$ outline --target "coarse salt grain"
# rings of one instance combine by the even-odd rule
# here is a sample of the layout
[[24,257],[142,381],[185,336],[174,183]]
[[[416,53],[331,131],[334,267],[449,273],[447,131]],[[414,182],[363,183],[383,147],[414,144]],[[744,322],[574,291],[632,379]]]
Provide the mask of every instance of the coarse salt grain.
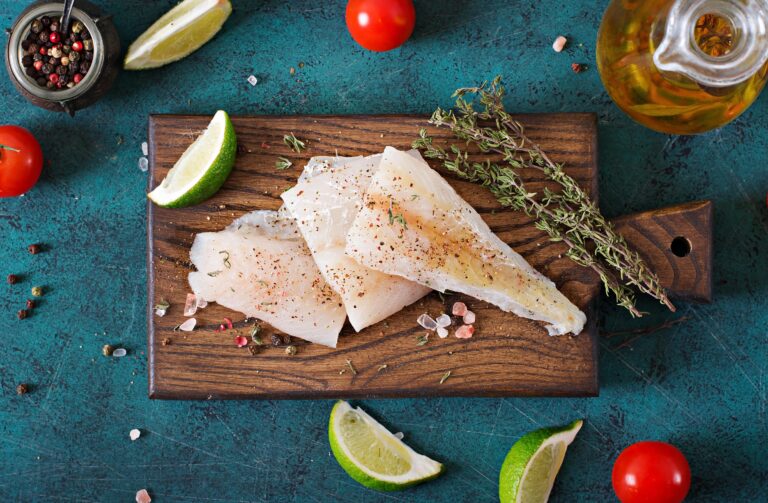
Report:
[[136,493],[136,495],[135,499],[136,503],[151,503],[152,500],[149,494],[146,489],[142,489]]
[[143,155],[146,156],[148,155],[148,143],[146,142],[142,142],[141,146],[141,150]]
[[168,309],[163,309],[159,308],[155,310],[155,314],[160,317],[166,316],[165,315]]
[[183,315],[189,317],[194,316],[198,308],[196,296],[192,293],[188,293],[186,298]]
[[448,332],[447,328],[443,327],[438,327],[437,330],[437,335],[441,338],[445,338],[447,337],[449,332]]
[[447,327],[451,325],[451,320],[450,316],[444,313],[443,313],[435,319],[436,322],[438,327]]
[[247,79],[248,83],[254,86],[258,84],[258,78],[253,75],[250,75]]
[[141,435],[141,433],[139,429],[133,429],[129,431],[129,436],[132,442],[138,439]]
[[468,325],[470,325],[474,323],[476,319],[476,317],[475,313],[471,311],[467,311],[464,315],[463,318],[463,322]]
[[463,316],[467,311],[467,306],[462,302],[455,302],[452,308],[452,314],[456,316]]
[[402,432],[398,432],[394,434],[394,438],[395,437],[400,440],[402,440],[404,437],[404,433]]
[[191,331],[195,328],[196,324],[196,319],[194,318],[190,318],[187,320],[179,326],[179,330],[190,332]]
[[245,347],[248,343],[248,339],[244,336],[237,336],[233,339],[238,348],[239,347]]
[[148,169],[148,159],[145,157],[140,157],[138,161],[138,165],[139,169],[143,172],[146,172]]
[[127,350],[123,348],[117,348],[112,352],[112,356],[115,357],[122,357],[126,356],[127,352]]
[[474,331],[474,327],[471,325],[464,325],[455,331],[455,338],[465,339],[472,338]]
[[567,38],[561,35],[555,39],[555,40],[552,46],[553,50],[558,53],[562,51],[565,47],[567,43]]
[[198,297],[196,302],[197,304],[197,308],[200,309],[204,309],[206,306],[207,308],[208,303],[206,300]]
[[417,323],[422,327],[428,330],[435,330],[438,326],[435,320],[425,313],[420,315],[417,319]]

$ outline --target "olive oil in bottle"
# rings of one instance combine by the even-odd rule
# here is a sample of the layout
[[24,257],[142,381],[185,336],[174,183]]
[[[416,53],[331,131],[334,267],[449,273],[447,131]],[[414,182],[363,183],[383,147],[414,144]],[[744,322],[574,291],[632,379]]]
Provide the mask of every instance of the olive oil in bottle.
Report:
[[613,0],[606,11],[598,34],[597,53],[598,68],[605,87],[612,98],[621,109],[638,122],[657,131],[675,134],[696,134],[719,127],[733,120],[754,102],[765,84],[768,74],[768,37],[763,27],[766,23],[765,0]]

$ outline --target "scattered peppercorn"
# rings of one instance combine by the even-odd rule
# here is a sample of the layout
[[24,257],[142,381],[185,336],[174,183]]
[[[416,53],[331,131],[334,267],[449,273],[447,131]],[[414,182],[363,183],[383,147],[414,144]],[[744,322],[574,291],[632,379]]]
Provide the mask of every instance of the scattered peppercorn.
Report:
[[19,320],[23,320],[23,319],[27,318],[28,312],[27,310],[22,309],[17,312],[17,316]]
[[257,355],[260,351],[259,346],[254,345],[250,345],[249,347],[248,345],[248,349],[253,356]]
[[292,356],[293,355],[294,355],[298,352],[297,347],[293,345],[290,345],[285,348],[285,353]]
[[270,338],[272,346],[278,346],[282,345],[282,339],[279,335],[275,334],[272,334]]
[[38,254],[41,250],[41,245],[39,244],[32,244],[28,246],[28,252],[34,255],[34,254]]
[[35,308],[36,304],[34,300],[28,299],[27,298],[26,304],[26,308],[27,310],[31,310]]
[[22,383],[17,386],[16,391],[18,395],[22,395],[26,394],[29,390],[28,384]]
[[107,357],[112,356],[112,355],[114,351],[114,347],[108,344],[107,344],[103,346],[102,350],[102,354]]
[[171,343],[171,339],[169,338],[164,338],[162,341],[162,345],[165,346],[170,345]]
[[34,297],[41,297],[43,294],[43,288],[39,286],[36,286],[31,289],[31,292]]
[[12,285],[18,282],[18,276],[17,276],[13,274],[9,274],[7,277],[7,282]]

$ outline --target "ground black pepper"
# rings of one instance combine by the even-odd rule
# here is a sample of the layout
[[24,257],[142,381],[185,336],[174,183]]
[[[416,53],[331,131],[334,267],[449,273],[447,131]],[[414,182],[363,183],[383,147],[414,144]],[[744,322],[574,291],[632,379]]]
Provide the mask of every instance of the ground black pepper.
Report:
[[21,64],[25,69],[25,73],[34,80],[40,86],[53,90],[71,88],[78,84],[85,76],[90,68],[90,63],[93,59],[94,44],[90,34],[82,22],[75,20],[72,24],[69,35],[65,36],[59,32],[60,27],[58,21],[44,16],[31,22],[29,28],[29,32],[26,38],[21,44],[24,54],[21,58]]

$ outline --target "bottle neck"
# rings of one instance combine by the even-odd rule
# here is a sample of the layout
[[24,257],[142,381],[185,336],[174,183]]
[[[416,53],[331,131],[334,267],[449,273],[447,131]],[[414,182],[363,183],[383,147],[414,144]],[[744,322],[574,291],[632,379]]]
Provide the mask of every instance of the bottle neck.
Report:
[[714,87],[725,87],[744,82],[758,72],[768,59],[768,0],[677,0],[668,13],[664,37],[653,56],[655,65],[662,71],[680,73],[705,86]]

